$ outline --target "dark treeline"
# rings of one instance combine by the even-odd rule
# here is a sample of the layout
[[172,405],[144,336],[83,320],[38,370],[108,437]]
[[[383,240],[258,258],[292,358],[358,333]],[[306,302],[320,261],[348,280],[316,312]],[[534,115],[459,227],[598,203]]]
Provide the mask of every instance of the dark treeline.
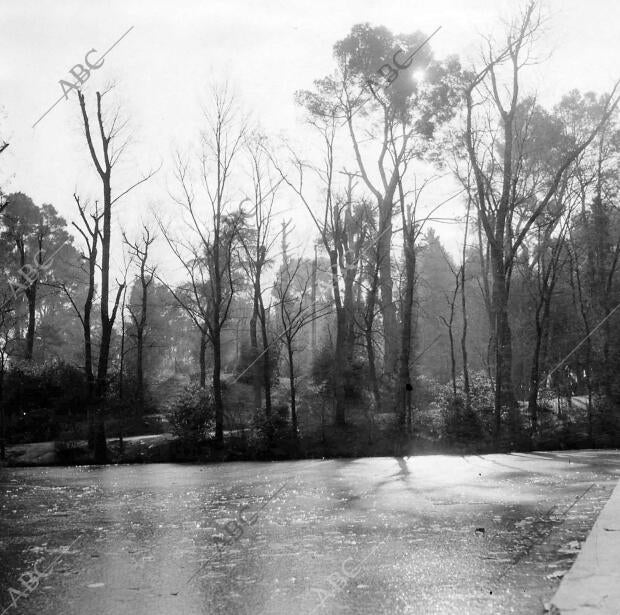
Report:
[[[435,59],[424,32],[395,35],[386,28],[359,24],[334,45],[334,71],[295,96],[315,139],[302,147],[278,143],[253,128],[226,87],[214,87],[193,155],[177,154],[169,170],[174,188],[168,197],[182,227],[154,215],[134,236],[115,230],[111,208],[153,175],[148,172],[126,187],[116,180],[115,167],[124,152],[120,125],[106,94],[78,98],[85,150],[101,188],[94,198],[73,195],[75,213],[69,225],[51,204],[36,204],[24,193],[1,194],[0,439],[10,442],[84,439],[97,462],[109,458],[107,438],[132,435],[165,429],[153,416],[165,414],[173,432],[185,442],[249,456],[385,453],[422,450],[502,450],[534,447],[617,446],[620,442],[620,303],[618,261],[620,253],[618,93],[567,92],[552,109],[541,106],[522,83],[541,21],[533,2],[486,49],[477,66],[465,68],[457,58]],[[444,246],[436,224],[449,221],[457,243]],[[170,259],[184,271],[182,279],[168,279],[160,263]],[[122,271],[112,269],[111,251],[121,244],[127,265]],[[293,222],[277,212],[293,200],[302,213]],[[305,252],[295,245],[300,233],[309,240]]]

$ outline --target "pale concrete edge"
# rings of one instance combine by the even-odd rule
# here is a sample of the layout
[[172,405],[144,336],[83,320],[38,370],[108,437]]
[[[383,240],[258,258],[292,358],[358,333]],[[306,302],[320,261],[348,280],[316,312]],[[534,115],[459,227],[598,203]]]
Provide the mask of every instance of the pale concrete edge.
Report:
[[619,482],[595,522],[576,560],[570,570],[564,577],[550,603],[549,612],[553,615],[573,615],[577,614],[620,615],[620,482]]

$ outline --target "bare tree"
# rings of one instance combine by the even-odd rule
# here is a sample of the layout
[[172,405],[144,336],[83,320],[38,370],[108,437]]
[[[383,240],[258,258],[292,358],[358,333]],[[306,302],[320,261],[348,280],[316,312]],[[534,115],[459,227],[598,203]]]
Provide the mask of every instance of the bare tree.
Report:
[[[67,297],[80,322],[82,327],[84,347],[84,370],[87,386],[88,399],[91,400],[94,394],[95,380],[93,369],[92,331],[91,318],[96,288],[95,276],[97,267],[98,243],[101,237],[100,230],[100,223],[103,213],[99,212],[97,202],[93,213],[87,214],[87,205],[81,205],[80,197],[74,194],[74,198],[81,220],[81,226],[74,222],[72,224],[84,239],[85,249],[81,255],[82,264],[80,268],[80,273],[86,273],[88,282],[82,308],[78,304],[78,296],[82,291],[81,284],[70,284],[62,281],[59,286]],[[87,407],[88,437],[89,448],[94,448],[95,432],[94,417],[92,405],[89,403]]]
[[[337,119],[333,109],[332,115],[311,122],[320,132],[325,148],[324,168],[312,168],[291,151],[292,161],[296,176],[293,180],[272,158],[275,167],[284,181],[297,195],[310,215],[318,231],[323,245],[329,256],[331,284],[336,312],[336,336],[334,365],[335,421],[338,426],[346,423],[345,409],[345,389],[347,374],[353,362],[354,340],[354,284],[361,272],[360,266],[363,247],[366,241],[371,213],[370,206],[364,201],[354,202],[352,173],[343,172],[348,178],[346,190],[342,198],[335,194],[335,180],[334,142],[336,134]],[[305,171],[309,168],[316,173],[325,186],[325,199],[320,217],[315,214],[304,185]]]
[[119,378],[118,394],[121,407],[121,415],[119,418],[118,430],[119,446],[119,450],[122,455],[124,449],[123,432],[123,408],[122,408],[124,396],[124,378],[125,356],[126,323],[125,313],[126,301],[126,296],[127,286],[123,290],[123,295],[121,307],[121,340],[120,355]]
[[299,258],[294,260],[285,257],[274,288],[281,323],[284,330],[282,335],[286,346],[290,394],[291,416],[291,424],[293,436],[296,440],[298,436],[298,419],[296,389],[296,373],[294,357],[296,349],[296,338],[304,327],[322,317],[332,308],[328,305],[318,306],[313,302],[308,303],[308,297],[312,293],[313,275],[313,266],[311,262]]
[[461,281],[461,269],[454,271],[452,264],[448,261],[455,280],[455,284],[451,294],[446,293],[446,298],[449,308],[449,318],[442,315],[439,316],[440,321],[444,324],[448,331],[450,350],[451,380],[453,392],[453,400],[456,402],[458,396],[457,389],[456,364],[456,349],[454,329],[454,323],[456,307],[456,302],[460,287]]
[[536,433],[538,426],[538,398],[540,386],[541,364],[545,361],[551,313],[551,305],[554,295],[554,291],[560,271],[564,264],[562,257],[566,258],[565,241],[571,214],[566,215],[558,234],[554,235],[565,209],[561,205],[556,210],[548,215],[546,220],[536,227],[536,240],[535,251],[530,268],[535,277],[535,286],[536,292],[534,317],[535,341],[532,357],[529,382],[528,409],[530,416],[532,433]]
[[[240,211],[230,211],[230,181],[247,133],[245,121],[240,119],[233,96],[223,87],[212,90],[212,108],[205,112],[207,127],[201,138],[202,149],[199,164],[199,172],[205,195],[204,203],[198,199],[194,190],[189,163],[177,155],[176,176],[181,196],[172,197],[188,216],[187,224],[195,241],[174,237],[159,219],[159,226],[170,247],[190,278],[181,288],[182,292],[172,293],[202,332],[202,343],[210,342],[213,350],[213,373],[212,380],[216,423],[215,436],[218,443],[223,442],[223,421],[224,415],[221,380],[222,358],[222,331],[229,317],[231,303],[237,287],[237,253],[239,245],[239,233],[244,218]],[[183,299],[183,295],[191,297],[193,306]],[[171,292],[172,286],[165,284]]]
[[149,287],[152,283],[156,267],[148,269],[149,248],[156,239],[147,225],[143,226],[141,239],[131,242],[123,232],[123,238],[131,256],[136,259],[139,269],[138,281],[140,285],[140,304],[138,310],[130,303],[126,306],[135,326],[136,350],[137,400],[139,413],[144,412],[144,378],[143,359],[145,328],[147,323],[148,293]]
[[[116,315],[123,289],[123,284],[119,284],[110,309],[110,251],[112,235],[111,220],[113,205],[137,186],[148,180],[155,172],[149,173],[136,182],[120,192],[117,196],[113,196],[112,183],[112,173],[127,145],[125,141],[116,146],[117,141],[127,122],[120,122],[118,110],[113,116],[107,127],[102,108],[102,99],[108,92],[96,92],[96,128],[99,135],[98,148],[96,147],[91,126],[91,121],[87,112],[84,94],[78,90],[78,99],[88,148],[94,167],[101,181],[103,197],[101,245],[101,279],[100,302],[101,333],[95,390],[95,394],[98,400],[102,399],[106,391],[111,338]],[[97,408],[97,432],[95,446],[95,458],[99,461],[104,461],[107,454],[104,423],[101,408]],[[100,153],[96,153],[99,147]]]
[[[241,263],[252,286],[252,300],[253,308],[250,320],[250,337],[254,366],[255,408],[261,408],[261,380],[265,398],[265,413],[268,418],[272,412],[271,387],[271,373],[272,365],[267,317],[263,296],[262,277],[265,268],[269,263],[269,255],[280,233],[273,233],[271,228],[274,201],[279,182],[274,181],[266,167],[267,158],[261,136],[248,140],[247,149],[251,164],[252,186],[252,196],[247,198],[252,204],[252,210],[245,213],[246,223],[240,237],[245,257]],[[262,344],[261,361],[255,361],[259,355],[257,333],[257,324],[260,325]],[[262,379],[260,372],[262,368]]]
[[80,204],[80,197],[74,194],[74,198],[82,221],[81,226],[74,222],[72,224],[84,239],[86,250],[82,253],[81,258],[86,264],[86,271],[88,278],[87,291],[82,309],[76,303],[77,299],[72,291],[65,282],[61,283],[60,287],[68,298],[82,326],[84,343],[84,370],[86,378],[89,399],[94,391],[95,378],[93,373],[91,327],[91,317],[96,287],[95,277],[97,265],[98,245],[100,238],[100,222],[103,215],[95,204],[95,212],[87,215],[87,205]]

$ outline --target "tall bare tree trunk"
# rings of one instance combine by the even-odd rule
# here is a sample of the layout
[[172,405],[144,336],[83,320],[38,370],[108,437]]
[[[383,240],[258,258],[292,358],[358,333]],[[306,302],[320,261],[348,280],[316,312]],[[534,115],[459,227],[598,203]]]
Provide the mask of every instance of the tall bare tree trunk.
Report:
[[206,361],[207,339],[207,335],[205,331],[201,329],[200,334],[199,361],[200,374],[199,375],[199,384],[200,388],[205,389],[206,387]]
[[[317,273],[318,260],[317,257],[317,247],[315,243],[314,250],[314,257],[312,269],[311,290],[311,305],[316,305],[316,295]],[[317,335],[317,328],[316,319],[313,319],[311,325],[311,363],[313,366],[316,357]]]
[[540,315],[540,306],[536,309],[535,324],[535,330],[536,338],[535,345],[532,357],[532,363],[530,373],[530,378],[528,400],[528,413],[529,411],[532,427],[532,433],[535,434],[538,429],[538,397],[540,385],[539,381],[540,375],[540,360],[542,344],[543,330],[543,326]]
[[[378,375],[376,368],[376,360],[373,336],[373,326],[375,317],[376,299],[378,284],[378,268],[376,262],[371,267],[371,276],[370,287],[367,295],[364,319],[364,328],[365,344],[369,367],[369,373],[374,404],[374,410],[377,414],[382,412],[382,406]],[[371,437],[371,424],[369,424],[369,440]]]
[[140,301],[140,315],[136,314],[130,305],[129,310],[130,314],[136,328],[136,340],[137,360],[136,364],[137,382],[137,397],[139,414],[142,415],[144,411],[145,399],[144,371],[143,366],[145,329],[148,321],[148,291],[153,279],[154,268],[147,276],[147,268],[149,248],[155,239],[147,225],[143,225],[142,239],[131,243],[123,233],[123,240],[129,248],[132,256],[137,258],[139,263]]
[[400,356],[398,385],[399,389],[399,418],[402,425],[406,425],[410,423],[409,410],[409,399],[412,388],[410,370],[412,328],[413,306],[416,263],[414,240],[414,229],[408,224],[403,231],[405,235],[403,248],[405,259],[405,290],[403,294],[402,307],[401,348]]
[[379,238],[377,242],[377,255],[379,267],[380,295],[380,305],[383,323],[384,335],[384,374],[395,374],[399,355],[398,328],[398,322],[396,314],[396,307],[393,297],[393,284],[391,266],[392,220],[393,207],[392,202],[395,190],[391,190],[382,201],[380,208]]
[[95,395],[97,399],[97,406],[95,418],[95,438],[94,455],[96,463],[104,463],[107,459],[107,448],[103,410],[105,391],[106,393],[108,367],[111,339],[115,317],[124,285],[119,285],[111,315],[109,309],[109,289],[112,198],[111,185],[112,168],[116,159],[110,152],[110,145],[114,135],[114,128],[106,132],[103,121],[101,101],[102,97],[100,92],[96,92],[97,110],[97,123],[101,140],[102,160],[100,160],[94,145],[83,93],[78,90],[78,98],[82,116],[86,139],[92,161],[101,180],[103,192],[103,232],[101,236],[102,251],[100,309],[101,319],[101,336],[95,388]]
[[508,317],[508,294],[506,282],[506,275],[504,269],[503,257],[492,249],[493,282],[492,301],[495,325],[495,399],[494,406],[495,428],[495,438],[499,441],[501,426],[501,416],[503,407],[507,407],[510,414],[510,426],[515,434],[516,424],[516,415],[517,405],[512,382],[512,356],[511,333]]
[[103,232],[102,239],[101,290],[100,305],[101,327],[101,334],[100,349],[97,373],[96,393],[99,398],[104,394],[106,385],[112,328],[109,311],[109,280],[110,258],[111,226],[111,197],[110,176],[108,172],[103,178],[104,186],[103,190],[104,194]]
[[293,339],[287,335],[287,349],[289,368],[290,401],[291,405],[291,418],[293,438],[296,440],[298,439],[298,422],[296,404],[295,369],[294,371],[293,352]]
[[341,301],[340,291],[339,286],[337,252],[333,249],[329,251],[332,282],[336,311],[336,340],[334,370],[335,404],[335,421],[336,425],[341,426],[345,425],[345,373],[344,366],[345,356],[346,320],[345,311]]
[[26,346],[25,359],[31,361],[33,357],[36,320],[36,302],[37,288],[38,284],[36,279],[29,288],[25,292],[27,298],[28,308],[28,321],[26,335]]
[[269,350],[270,346],[268,338],[266,316],[266,312],[263,304],[262,297],[259,296],[259,311],[263,352],[262,356],[263,376],[263,384],[265,399],[265,413],[267,417],[270,417],[272,413],[271,386],[271,358]]
[[215,438],[218,443],[223,443],[224,436],[223,431],[223,402],[221,382],[221,340],[220,327],[215,327],[212,336],[214,360],[212,380],[214,395],[216,425]]
[[[542,279],[539,283],[540,293],[535,312],[535,331],[536,339],[531,364],[528,400],[528,411],[530,415],[533,435],[538,431],[538,398],[540,386],[540,365],[545,358],[549,329],[548,325],[550,318],[552,297],[558,273],[558,263],[564,240],[563,231],[553,248],[550,262],[545,264],[541,256],[539,263],[539,274],[542,266]],[[548,241],[548,234],[544,240]],[[544,245],[543,250],[548,246]]]
[[87,250],[84,257],[88,264],[88,287],[82,314],[66,286],[62,285],[63,289],[82,324],[84,344],[84,367],[87,389],[87,408],[88,442],[89,451],[94,449],[95,429],[93,402],[94,397],[95,381],[93,369],[91,321],[93,302],[95,290],[95,274],[97,265],[98,245],[100,234],[99,227],[101,216],[96,206],[94,214],[90,215],[92,223],[87,219],[86,207],[81,205],[79,196],[73,194],[83,224],[83,228],[73,221],[73,225],[84,238]]
[[461,348],[463,371],[463,385],[465,396],[465,409],[467,414],[471,409],[471,395],[467,346],[467,338],[468,320],[466,298],[466,290],[465,286],[466,280],[466,261],[467,253],[466,253],[470,213],[471,203],[471,199],[468,200],[464,236],[461,271],[461,301],[462,323]]
[[126,287],[123,291],[123,296],[121,310],[121,345],[120,352],[119,389],[118,394],[120,403],[120,416],[118,416],[118,428],[119,452],[122,454],[124,450],[124,442],[123,438],[124,434],[124,405],[122,401],[124,397],[124,387],[125,343],[126,332],[125,319],[126,291]]
[[254,303],[252,315],[249,322],[251,355],[251,361],[253,362],[252,373],[254,400],[254,407],[257,412],[262,408],[262,392],[261,363],[259,359],[260,353],[258,347],[257,325],[258,313],[258,298],[254,292]]

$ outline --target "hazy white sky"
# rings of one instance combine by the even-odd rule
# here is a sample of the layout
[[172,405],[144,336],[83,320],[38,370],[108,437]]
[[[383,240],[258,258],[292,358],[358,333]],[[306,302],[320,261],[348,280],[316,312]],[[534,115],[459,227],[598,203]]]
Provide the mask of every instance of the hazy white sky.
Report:
[[[3,110],[0,137],[11,143],[2,157],[1,176],[8,191],[25,191],[39,204],[50,201],[68,221],[74,217],[73,191],[99,199],[79,123],[77,101],[74,94],[56,106],[33,130],[32,124],[63,94],[58,80],[71,78],[69,71],[93,47],[101,53],[133,26],[131,31],[108,55],[103,66],[91,74],[86,90],[91,93],[113,79],[117,82],[116,96],[122,100],[124,115],[129,118],[134,141],[130,156],[135,165],[134,176],[163,162],[164,167],[150,185],[131,194],[117,212],[117,221],[130,230],[156,200],[160,207],[167,207],[171,151],[195,138],[200,128],[200,107],[210,82],[227,78],[239,94],[242,103],[269,133],[295,135],[302,118],[292,94],[333,69],[332,44],[347,34],[353,24],[367,21],[400,32],[441,29],[431,44],[437,58],[455,52],[466,61],[475,57],[482,33],[497,32],[501,17],[515,9],[517,2],[486,0],[346,0],[268,0],[256,3],[249,0],[148,0],[85,1],[81,0],[0,0],[0,106]],[[550,17],[540,55],[552,54],[544,64],[532,71],[529,86],[538,91],[541,102],[551,105],[570,89],[606,91],[620,74],[619,3],[613,0],[549,0],[542,6]]]

